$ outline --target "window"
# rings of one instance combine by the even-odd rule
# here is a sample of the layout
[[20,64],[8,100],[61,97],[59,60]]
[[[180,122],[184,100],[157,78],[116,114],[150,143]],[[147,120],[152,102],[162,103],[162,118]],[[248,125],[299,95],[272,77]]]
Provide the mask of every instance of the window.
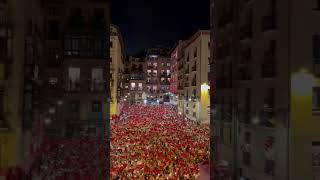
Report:
[[316,77],[320,77],[320,61],[314,61],[313,65],[314,73],[315,78]]
[[167,66],[170,67],[172,65],[169,63],[167,63]]
[[0,57],[5,57],[8,55],[7,51],[8,53],[8,48],[7,39],[5,38],[0,37]]
[[197,57],[197,47],[194,52],[194,57]]
[[193,117],[196,117],[196,112],[193,112]]
[[58,84],[58,78],[56,77],[49,77],[49,83],[50,85],[54,85]]
[[320,35],[314,35],[313,38],[313,58],[319,60],[320,58]]
[[313,110],[319,111],[320,109],[320,87],[314,87],[313,90]]
[[102,106],[101,102],[97,101],[93,101],[95,102],[92,102],[92,112],[102,112]]
[[58,40],[59,38],[59,22],[55,20],[49,20],[48,23],[48,39],[51,40]]
[[110,48],[113,48],[113,41],[110,41]]
[[92,58],[107,58],[107,50],[106,52],[107,46],[107,38],[104,36],[99,36],[95,37],[91,35],[76,35],[78,36],[72,35],[65,35],[64,38],[64,45],[65,53],[64,51],[65,56],[89,57]]
[[56,7],[48,7],[48,11],[49,15],[54,16],[58,16],[59,14],[59,9]]
[[274,88],[269,88],[267,92],[267,97],[265,99],[265,103],[269,108],[273,108],[274,106],[275,95],[275,91]]

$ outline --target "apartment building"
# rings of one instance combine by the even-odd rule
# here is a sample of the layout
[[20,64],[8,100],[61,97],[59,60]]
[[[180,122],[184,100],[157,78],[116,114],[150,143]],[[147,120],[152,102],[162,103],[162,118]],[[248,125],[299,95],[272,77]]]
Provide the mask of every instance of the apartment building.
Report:
[[46,129],[48,134],[53,135],[65,136],[69,137],[87,135],[101,135],[104,131],[106,123],[109,118],[110,86],[110,61],[109,63],[110,55],[108,50],[110,46],[110,41],[109,0],[72,1],[56,0],[47,0],[44,5],[46,13],[45,20],[45,27],[46,31],[45,36],[45,51],[47,62],[44,74],[46,84],[44,94],[46,98],[46,105],[51,109],[50,113],[46,116],[47,122]]
[[130,102],[132,104],[142,104],[146,98],[145,89],[146,80],[145,77],[145,68],[146,70],[145,63],[145,55],[144,53],[133,56],[129,56],[128,61],[130,62],[129,63],[125,71],[128,72],[127,79],[128,84],[124,88],[129,89],[127,94],[125,94],[126,101]]
[[151,103],[169,103],[170,101],[170,97],[169,93],[171,73],[171,64],[170,51],[168,48],[164,48],[160,47],[161,48],[151,48],[147,50],[146,59],[146,89],[147,101]]
[[178,111],[182,114],[183,110],[183,79],[184,74],[183,69],[184,47],[185,41],[179,40],[176,44],[173,49],[171,53],[171,70],[170,89],[171,96],[170,98],[170,102],[171,104],[176,106]]
[[40,116],[38,103],[41,81],[39,74],[39,69],[40,65],[43,60],[42,50],[43,44],[43,9],[42,4],[38,1],[19,1],[14,0],[10,1],[0,1],[0,90],[0,158],[0,170],[5,173],[8,168],[20,167],[27,172],[30,167],[31,155],[36,148],[34,142],[40,142],[42,139],[36,139],[34,133]]
[[119,113],[119,108],[118,104],[120,99],[119,100],[121,93],[121,88],[119,88],[123,85],[121,83],[124,70],[124,44],[122,36],[119,27],[115,26],[116,25],[111,25],[110,30],[110,54],[111,58],[110,73],[111,73],[110,86],[111,92],[110,90],[111,95],[110,106],[110,116],[114,115]]
[[232,171],[235,177],[261,180],[270,179],[288,179],[292,180],[305,179],[319,179],[319,150],[320,134],[317,128],[319,124],[319,77],[320,27],[318,23],[320,6],[319,1],[309,1],[287,0],[283,1],[271,0],[267,1],[245,0],[241,1],[223,0],[215,0],[211,10],[213,28],[212,33],[216,35],[212,47],[215,52],[212,71],[215,77],[216,101],[215,108],[217,112],[218,158],[229,162]]
[[208,85],[209,61],[210,55],[210,51],[209,47],[210,43],[210,31],[204,30],[200,30],[196,33],[189,39],[184,48],[184,61],[183,65],[184,73],[184,81],[184,104],[183,102],[184,109],[184,113],[185,117],[195,121],[208,121],[208,113],[210,106],[208,99],[209,97],[203,99],[202,97],[203,93],[201,91],[201,85]]

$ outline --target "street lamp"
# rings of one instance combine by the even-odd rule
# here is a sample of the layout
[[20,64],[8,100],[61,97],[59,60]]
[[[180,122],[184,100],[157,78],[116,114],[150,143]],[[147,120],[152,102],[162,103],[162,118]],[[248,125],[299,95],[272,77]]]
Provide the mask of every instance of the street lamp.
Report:
[[315,80],[314,75],[310,73],[306,70],[305,69],[301,69],[299,72],[295,73],[291,76],[291,89],[293,93],[294,96],[311,96],[312,94],[312,89],[315,84]]

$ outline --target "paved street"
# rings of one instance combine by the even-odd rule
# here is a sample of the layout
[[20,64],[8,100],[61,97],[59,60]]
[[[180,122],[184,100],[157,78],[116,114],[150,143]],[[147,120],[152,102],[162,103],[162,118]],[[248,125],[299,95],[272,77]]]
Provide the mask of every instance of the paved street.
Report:
[[117,179],[121,178],[130,179],[195,179],[199,174],[199,164],[209,159],[209,125],[197,124],[190,121],[186,121],[179,115],[168,107],[162,106],[156,106],[132,105],[124,113],[120,119],[111,123],[110,137],[111,151],[110,157],[111,169],[111,179]]

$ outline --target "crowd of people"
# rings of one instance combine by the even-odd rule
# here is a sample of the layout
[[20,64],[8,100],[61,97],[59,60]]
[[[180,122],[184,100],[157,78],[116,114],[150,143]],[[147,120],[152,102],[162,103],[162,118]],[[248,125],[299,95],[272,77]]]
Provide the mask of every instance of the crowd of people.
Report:
[[107,164],[106,153],[106,145],[101,138],[97,137],[86,138],[68,139],[48,139],[44,142],[43,147],[39,153],[39,156],[35,157],[36,160],[33,168],[32,177],[38,177],[42,179],[50,180],[69,179],[80,179],[90,180],[103,179],[103,177],[106,177],[107,170],[106,162]]
[[110,171],[111,179],[118,179],[122,178],[127,179],[196,179],[199,175],[199,164],[209,160],[209,126],[204,124],[198,124],[188,120],[184,119],[173,109],[163,105],[156,106],[132,105],[118,118],[111,122],[110,133],[110,144],[111,148],[110,157],[111,168]]

